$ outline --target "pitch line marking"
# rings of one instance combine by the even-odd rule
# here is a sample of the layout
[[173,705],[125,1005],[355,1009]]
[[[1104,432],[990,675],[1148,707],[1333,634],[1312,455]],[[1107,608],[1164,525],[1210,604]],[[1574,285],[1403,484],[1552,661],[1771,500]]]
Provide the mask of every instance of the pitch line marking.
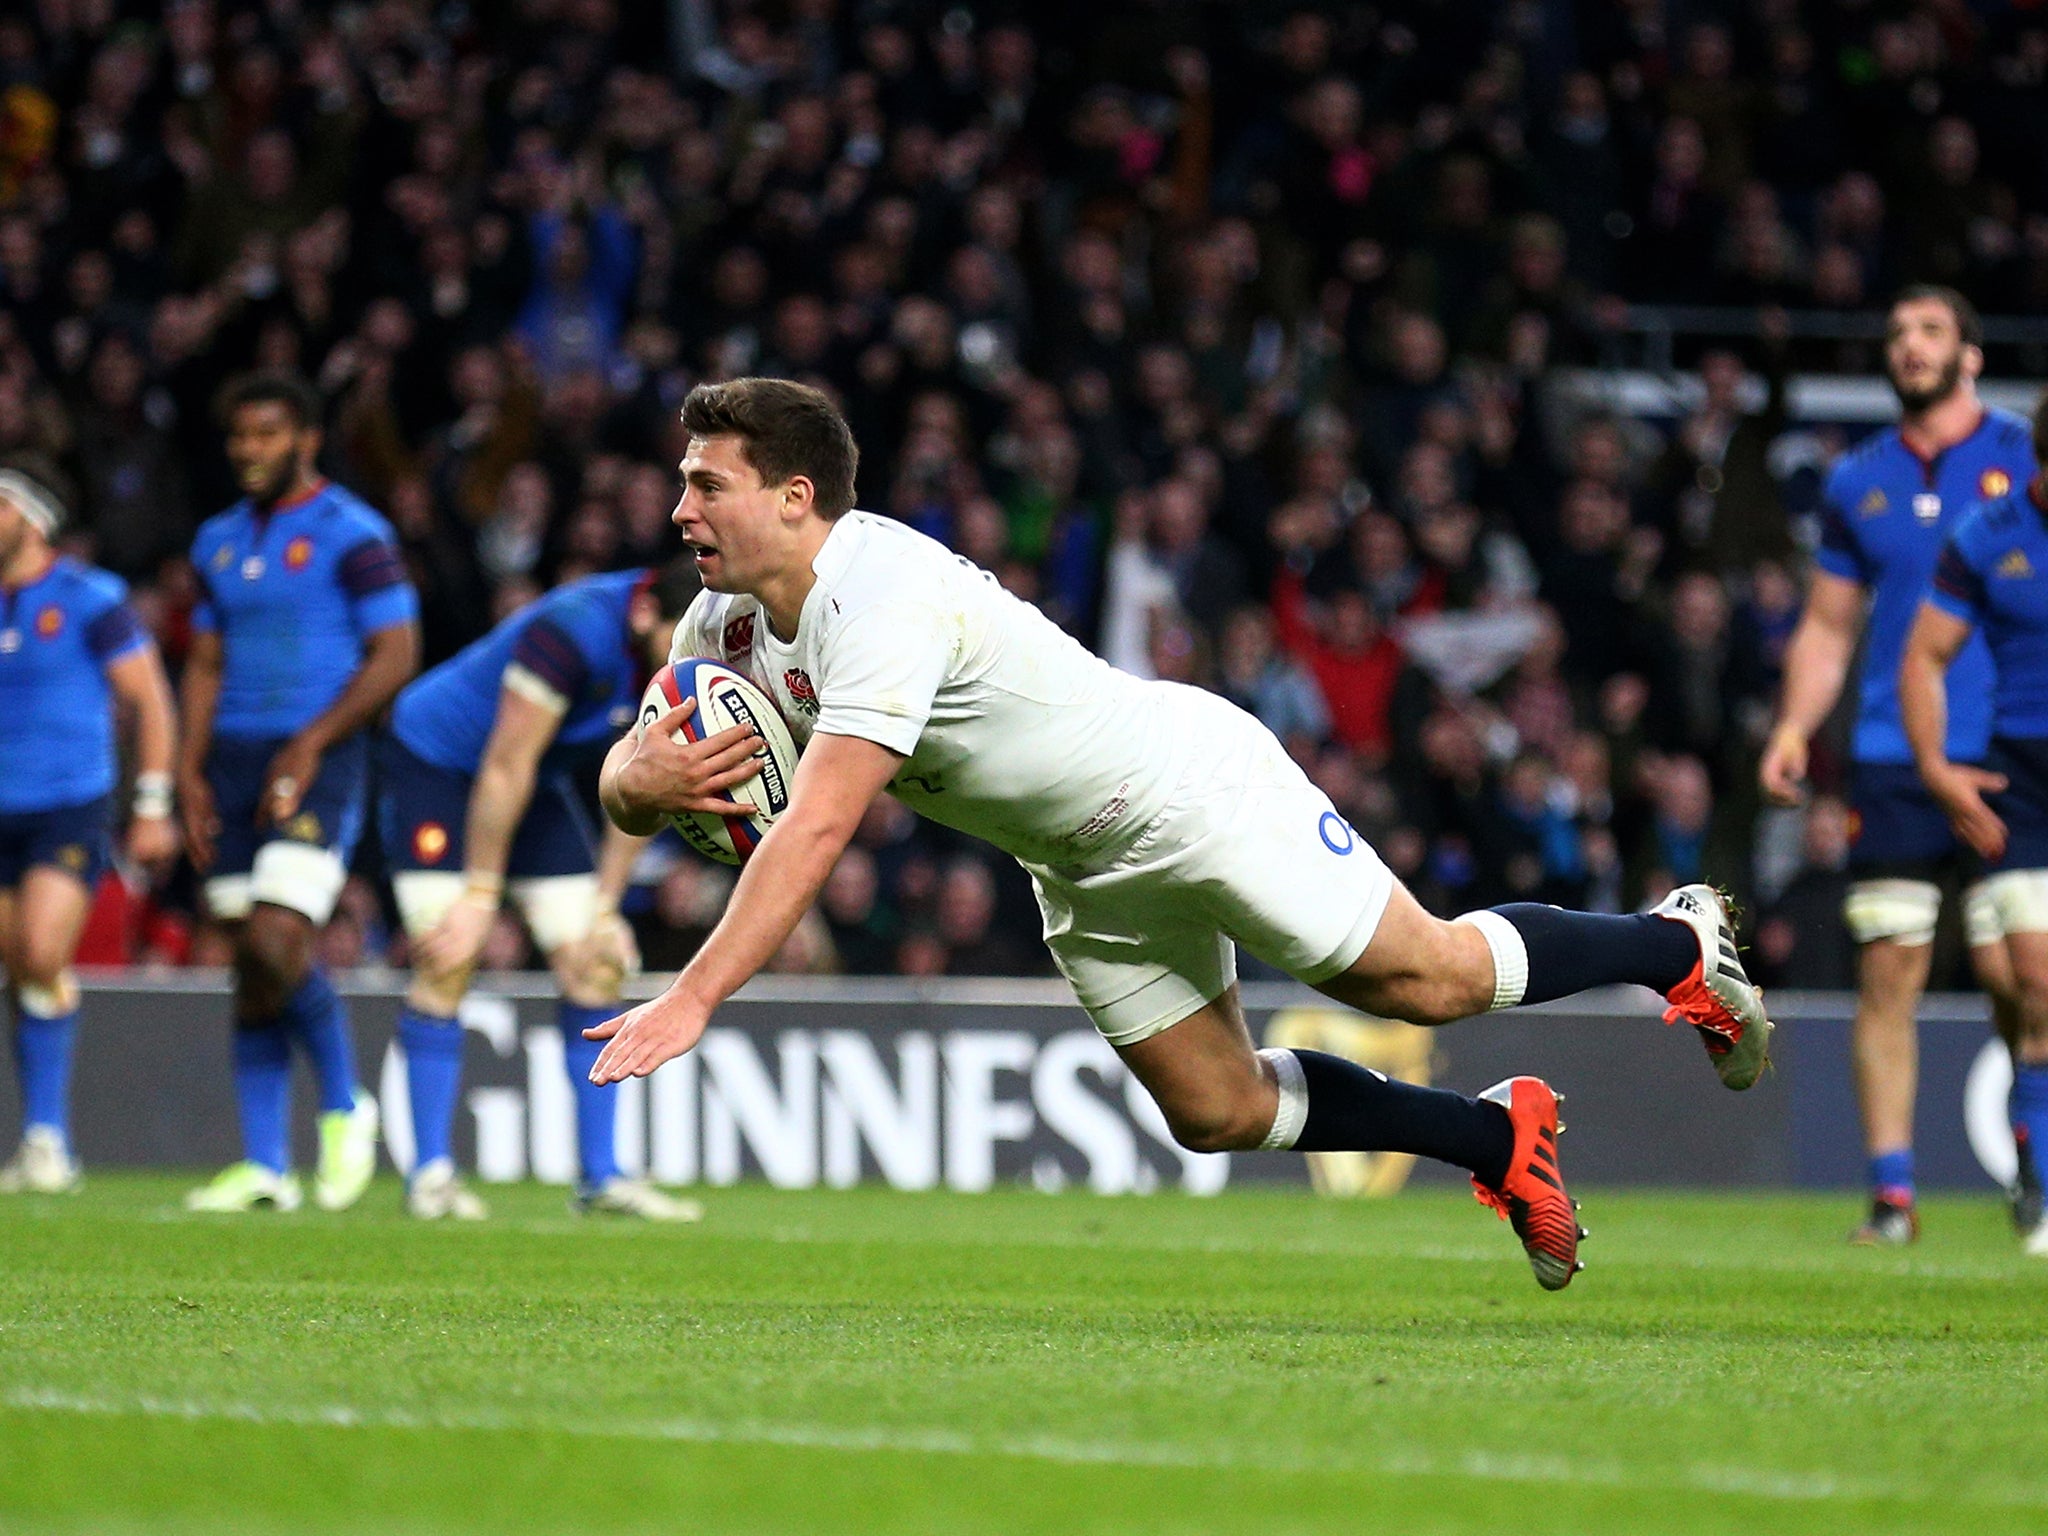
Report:
[[[848,1429],[822,1425],[738,1421],[723,1423],[689,1418],[625,1421],[601,1428],[546,1423],[485,1411],[421,1413],[400,1409],[321,1405],[274,1406],[141,1396],[121,1401],[47,1389],[14,1388],[0,1399],[0,1405],[15,1411],[245,1423],[259,1426],[461,1432],[543,1431],[588,1438],[710,1445],[771,1446],[826,1452],[998,1457],[1080,1466],[1302,1474],[1350,1472],[1656,1491],[1680,1487],[1704,1493],[1732,1494],[1802,1504],[1841,1500],[1926,1502],[1937,1495],[1883,1481],[1790,1470],[1747,1470],[1695,1465],[1654,1473],[1635,1472],[1620,1463],[1558,1455],[1507,1455],[1478,1449],[1445,1455],[1414,1447],[1395,1448],[1375,1459],[1330,1460],[1196,1449],[1154,1442],[1074,1440],[1053,1436],[973,1436],[940,1429]],[[1947,1503],[2048,1509],[2048,1487],[1941,1493]]]

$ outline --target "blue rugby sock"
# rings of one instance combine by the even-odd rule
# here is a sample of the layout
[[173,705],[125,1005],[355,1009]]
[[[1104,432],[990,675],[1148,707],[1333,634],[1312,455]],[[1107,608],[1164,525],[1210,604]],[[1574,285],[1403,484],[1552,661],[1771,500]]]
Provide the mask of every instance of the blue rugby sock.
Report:
[[2033,1155],[2037,1170],[2041,1169],[2043,1156],[2048,1154],[2048,1064],[2016,1063],[2012,1090],[2009,1099],[2009,1110],[2017,1141],[2023,1142],[2023,1149]]
[[[1298,1131],[1288,1145],[1296,1151],[1394,1151],[1424,1156],[1468,1169],[1490,1186],[1498,1186],[1505,1177],[1515,1144],[1512,1122],[1500,1106],[1443,1089],[1429,1088],[1394,1080],[1337,1056],[1298,1048],[1289,1053],[1299,1065],[1307,1106]],[[1283,1117],[1287,1116],[1285,1065],[1275,1061],[1282,1073]]]
[[282,1174],[289,1166],[287,1138],[291,1079],[290,1045],[284,1030],[273,1022],[238,1023],[233,1037],[234,1079],[245,1158]]
[[406,1055],[409,1095],[415,1144],[414,1169],[451,1155],[452,1129],[460,1091],[464,1038],[464,1032],[457,1019],[431,1016],[408,1005],[401,1015],[397,1033]]
[[1912,1205],[1915,1199],[1914,1156],[1912,1149],[1906,1148],[1874,1155],[1869,1160],[1869,1183],[1876,1197],[1897,1205]]
[[78,1013],[76,1007],[61,1015],[47,1018],[18,1010],[15,1033],[15,1055],[24,1113],[24,1128],[41,1126],[57,1131],[68,1150],[70,1143],[70,1093]]
[[559,1004],[558,1022],[564,1038],[565,1064],[576,1102],[577,1134],[582,1186],[592,1190],[619,1174],[615,1148],[616,1086],[592,1084],[588,1075],[606,1042],[585,1040],[580,1032],[614,1016],[619,1005],[588,1007],[564,1001]]
[[1577,912],[1535,903],[1516,903],[1490,909],[1513,926],[1527,951],[1527,979],[1517,1003],[1533,1004],[1565,997],[1594,987],[1625,983],[1642,984],[1661,994],[1682,983],[1700,961],[1699,939],[1686,923],[1648,913],[1616,915]]
[[346,1007],[324,971],[316,965],[287,1001],[279,1021],[287,1032],[306,1051],[314,1067],[321,1112],[351,1110],[355,1101],[357,1078],[352,1039]]

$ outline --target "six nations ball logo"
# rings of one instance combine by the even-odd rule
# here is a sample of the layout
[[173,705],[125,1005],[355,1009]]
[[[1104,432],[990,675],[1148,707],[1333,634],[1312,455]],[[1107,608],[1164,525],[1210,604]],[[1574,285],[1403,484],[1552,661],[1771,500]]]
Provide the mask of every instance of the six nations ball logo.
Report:
[[[782,767],[772,752],[763,749],[759,755],[760,768],[759,782],[768,799],[767,811],[772,815],[779,815],[787,808],[789,787],[784,778]],[[752,727],[760,734],[760,727],[753,709],[740,691],[730,686],[720,689],[714,684],[714,692],[721,707],[735,723]]]

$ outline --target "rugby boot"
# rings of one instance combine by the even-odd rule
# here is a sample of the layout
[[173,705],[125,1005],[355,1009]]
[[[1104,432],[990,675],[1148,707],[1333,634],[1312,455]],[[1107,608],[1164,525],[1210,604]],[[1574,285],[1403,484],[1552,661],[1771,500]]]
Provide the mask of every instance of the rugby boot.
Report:
[[63,1194],[76,1192],[82,1181],[78,1164],[69,1154],[63,1137],[53,1126],[38,1125],[27,1128],[15,1157],[0,1168],[0,1194],[23,1193]]
[[1542,1079],[1521,1075],[1496,1084],[1478,1096],[1499,1105],[1508,1113],[1515,1138],[1506,1176],[1498,1187],[1488,1186],[1475,1175],[1472,1181],[1476,1198],[1509,1222],[1522,1242],[1539,1286],[1552,1291],[1563,1289],[1584,1263],[1577,1256],[1578,1241],[1587,1235],[1578,1223],[1576,1203],[1566,1194],[1557,1157],[1557,1137],[1563,1128],[1558,1119],[1559,1098]]
[[671,1196],[647,1181],[616,1176],[594,1189],[579,1191],[571,1205],[575,1211],[589,1214],[608,1213],[661,1222],[694,1222],[702,1219],[703,1209],[698,1201]]
[[299,1209],[303,1197],[299,1179],[289,1172],[279,1173],[254,1161],[243,1161],[229,1166],[205,1186],[188,1192],[183,1203],[188,1211],[207,1213],[245,1213],[263,1205],[283,1213]]
[[1655,915],[1691,926],[1700,943],[1701,960],[1691,973],[1667,993],[1666,1023],[1689,1023],[1696,1029],[1723,1084],[1733,1090],[1749,1089],[1769,1063],[1769,1040],[1774,1028],[1764,1009],[1761,991],[1747,978],[1736,948],[1733,918],[1725,898],[1709,884],[1693,884],[1677,888],[1651,911]]
[[2043,1188],[2031,1147],[2022,1127],[2015,1127],[2017,1166],[2015,1180],[2007,1191],[2010,1214],[2015,1234],[2023,1239],[2030,1238],[2041,1225],[2044,1214]]
[[2044,1218],[2028,1233],[2023,1236],[2022,1249],[2027,1255],[2037,1257],[2048,1257],[2048,1218]]
[[1919,1233],[1917,1211],[1912,1203],[1878,1196],[1874,1198],[1869,1215],[1850,1233],[1848,1241],[1855,1246],[1906,1246],[1917,1240]]
[[356,1203],[374,1176],[380,1112],[375,1098],[358,1087],[352,1109],[324,1112],[319,1119],[320,1155],[314,1183],[314,1201],[321,1210],[340,1211]]
[[415,1171],[408,1186],[406,1208],[416,1218],[431,1220],[446,1218],[462,1221],[479,1221],[488,1218],[488,1206],[466,1187],[456,1175],[452,1161],[446,1158],[437,1158]]

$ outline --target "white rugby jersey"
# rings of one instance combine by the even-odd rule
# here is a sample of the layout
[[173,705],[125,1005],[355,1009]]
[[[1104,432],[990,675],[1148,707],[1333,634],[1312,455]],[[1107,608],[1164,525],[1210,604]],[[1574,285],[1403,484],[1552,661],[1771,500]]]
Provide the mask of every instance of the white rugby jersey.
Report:
[[813,564],[817,579],[804,604],[794,642],[778,641],[757,598],[703,591],[677,627],[670,659],[704,655],[741,670],[776,699],[800,748],[819,731],[871,740],[907,757],[888,789],[919,814],[986,840],[1026,863],[1083,867],[1120,853],[1163,807],[1196,746],[1179,685],[1143,681],[1109,666],[979,567],[896,520],[854,510],[838,519]]

